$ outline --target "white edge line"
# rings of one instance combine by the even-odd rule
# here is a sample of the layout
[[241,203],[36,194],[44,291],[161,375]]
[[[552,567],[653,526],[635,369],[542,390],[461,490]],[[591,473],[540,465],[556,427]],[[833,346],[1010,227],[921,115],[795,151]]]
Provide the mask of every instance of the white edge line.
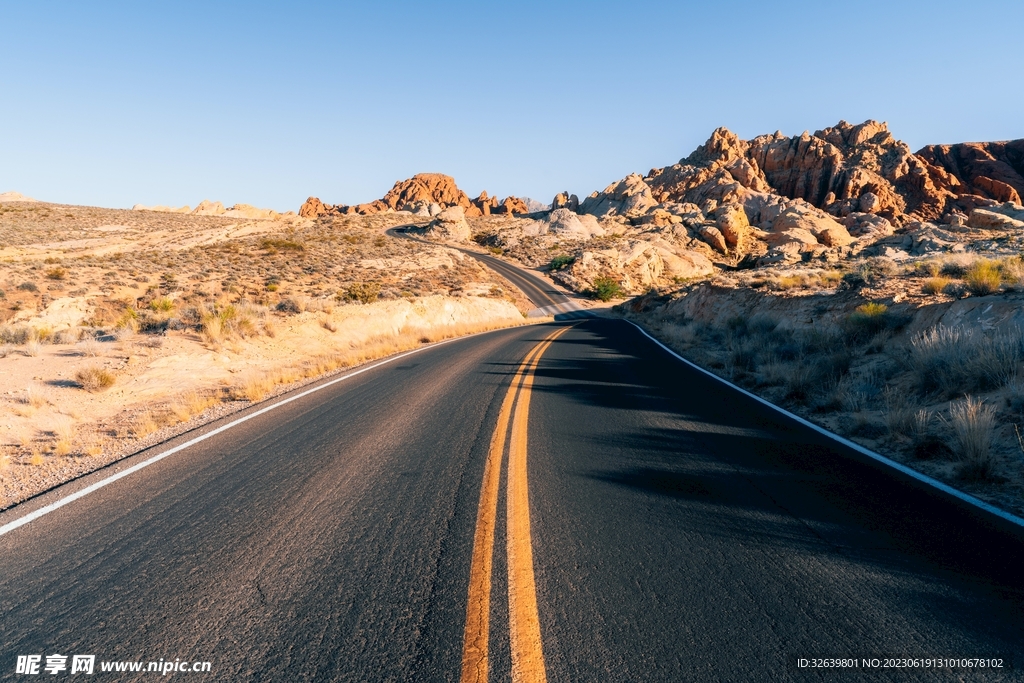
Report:
[[876,461],[899,471],[925,484],[931,486],[951,495],[968,504],[980,508],[1024,529],[1024,519],[947,485],[927,475],[921,473],[829,431],[740,387],[684,358],[651,335],[636,323],[626,320],[630,324],[637,328],[641,333],[671,355],[689,366],[776,411],[855,451]]
[[345,380],[408,356],[442,345],[468,338],[514,327],[497,329],[445,340],[405,352],[351,372],[323,383],[236,419],[231,422],[160,453],[36,510],[0,527],[0,537],[99,489],[174,454],[265,413]]

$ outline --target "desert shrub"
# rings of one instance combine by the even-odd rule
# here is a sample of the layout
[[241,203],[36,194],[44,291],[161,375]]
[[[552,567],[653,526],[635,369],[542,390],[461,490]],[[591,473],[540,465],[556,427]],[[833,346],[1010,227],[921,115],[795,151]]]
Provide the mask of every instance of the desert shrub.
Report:
[[953,451],[962,462],[959,476],[968,479],[988,479],[994,474],[995,464],[992,452],[992,443],[995,427],[995,414],[993,409],[982,401],[969,396],[962,400],[951,404],[949,424],[953,433]]
[[139,317],[138,313],[134,308],[126,307],[114,324],[115,330],[123,330],[133,332],[139,331]]
[[922,287],[922,291],[927,294],[935,295],[941,293],[951,282],[948,278],[937,276],[936,277],[932,277],[925,281],[924,285]]
[[61,267],[58,267],[47,270],[45,274],[48,279],[60,281],[66,279],[68,274],[67,270]]
[[769,281],[770,288],[777,291],[784,291],[792,289],[809,287],[813,282],[812,278],[805,274],[793,274],[795,275],[782,276],[774,280]]
[[973,259],[966,257],[961,257],[957,258],[949,258],[941,263],[940,274],[955,278],[963,278],[971,265]]
[[272,253],[274,253],[280,250],[301,251],[305,251],[305,246],[297,241],[286,239],[280,239],[266,238],[259,241],[260,248]]
[[115,383],[115,377],[113,373],[99,366],[90,366],[79,370],[76,374],[75,378],[81,387],[87,391],[94,392],[109,388]]
[[488,252],[496,255],[500,255],[504,254],[504,249],[499,246],[487,246],[486,248]]
[[37,335],[35,329],[29,326],[21,325],[16,326],[2,325],[0,328],[0,343],[19,345],[24,345],[36,339]]
[[870,302],[857,307],[846,319],[846,327],[851,334],[860,339],[869,337],[883,330],[893,327],[894,318],[885,304]]
[[22,291],[37,292],[39,291],[37,286],[31,282],[23,282],[17,286],[17,289]]
[[952,281],[943,288],[943,292],[957,299],[961,299],[967,296],[969,289],[965,283],[957,281]]
[[827,288],[833,288],[839,285],[843,277],[843,273],[837,270],[825,271],[819,275],[819,282],[822,287]]
[[1024,335],[1019,328],[1005,334],[987,334],[962,327],[939,326],[915,335],[906,350],[905,361],[914,376],[921,391],[940,390],[948,396],[981,389],[998,388],[1011,382],[1016,376],[1017,365],[1024,357]]
[[559,255],[552,259],[549,265],[549,269],[553,271],[561,270],[573,264],[576,260],[574,256],[566,255]]
[[66,328],[55,332],[52,338],[52,343],[61,345],[72,344],[76,343],[80,336],[80,331],[73,328]]
[[602,301],[608,301],[614,298],[621,297],[623,293],[619,281],[611,277],[604,276],[595,278],[590,294]]
[[967,288],[974,294],[982,296],[998,292],[1002,279],[999,264],[991,260],[983,259],[977,261],[966,270],[964,277]]
[[173,300],[167,297],[161,297],[149,302],[149,309],[155,312],[167,313],[173,311],[174,308],[174,304]]
[[891,277],[899,273],[899,267],[893,259],[883,256],[877,256],[869,259],[866,265],[870,276],[870,281],[873,282],[886,277]]
[[365,304],[372,303],[378,299],[380,293],[381,287],[379,283],[372,282],[370,283],[354,283],[338,295],[339,300],[358,302]]
[[280,312],[292,314],[297,314],[302,312],[302,307],[295,299],[289,298],[280,300],[275,309]]

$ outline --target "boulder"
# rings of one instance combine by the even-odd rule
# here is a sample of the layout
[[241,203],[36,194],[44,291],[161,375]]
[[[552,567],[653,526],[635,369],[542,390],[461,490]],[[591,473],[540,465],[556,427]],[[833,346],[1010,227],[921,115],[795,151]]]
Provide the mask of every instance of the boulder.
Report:
[[852,212],[843,219],[842,223],[847,229],[851,236],[859,238],[866,238],[871,241],[890,236],[894,233],[894,227],[890,221],[880,216],[867,213]]
[[861,212],[870,214],[875,213],[881,208],[882,204],[881,200],[878,195],[869,191],[862,194],[859,198],[859,208]]
[[725,238],[721,231],[715,226],[705,225],[698,228],[698,233],[703,241],[717,251],[723,253],[728,253],[728,246]]
[[975,209],[970,212],[967,221],[967,225],[972,228],[1002,230],[1024,230],[1024,207],[1013,203],[1006,203],[1000,206],[987,209]]
[[593,194],[580,204],[579,212],[590,214],[598,218],[613,216],[621,216],[630,217],[641,216],[658,203],[653,198],[651,190],[642,177],[637,174],[631,174],[622,180],[611,184],[602,192]]
[[551,209],[553,210],[563,208],[576,212],[579,207],[579,202],[578,197],[574,194],[570,194],[567,192],[561,192],[555,196],[551,204]]
[[683,218],[664,209],[656,207],[646,214],[632,221],[634,225],[643,226],[663,227],[675,224],[679,224],[683,222]]
[[432,239],[443,241],[468,241],[471,234],[470,228],[466,220],[465,211],[461,206],[447,208],[438,213],[428,226],[426,235]]
[[605,230],[601,228],[596,218],[590,215],[579,215],[565,208],[553,210],[542,219],[529,222],[522,227],[523,235],[534,236],[553,234],[564,238],[585,240],[595,236],[605,236]]
[[819,243],[831,247],[841,247],[852,243],[854,239],[843,225],[837,222],[830,216],[805,204],[797,204],[788,208],[774,221],[773,232],[779,233],[791,230],[804,230],[812,234]]
[[749,231],[750,225],[746,213],[740,205],[730,204],[719,208],[716,226],[729,246],[735,248],[742,243]]

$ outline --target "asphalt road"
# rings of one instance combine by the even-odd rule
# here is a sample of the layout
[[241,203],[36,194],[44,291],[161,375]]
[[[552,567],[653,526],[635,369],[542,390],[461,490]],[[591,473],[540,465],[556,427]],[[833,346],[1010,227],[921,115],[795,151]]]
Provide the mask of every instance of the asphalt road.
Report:
[[[470,249],[458,249],[463,253],[477,260],[503,277],[524,293],[537,308],[530,312],[540,316],[552,315],[558,321],[590,317],[588,313],[556,287],[536,276],[499,258]],[[414,233],[402,228],[397,228],[386,231],[390,236],[434,244],[421,239]]]
[[[500,681],[519,680],[584,681],[1023,680],[1020,670],[813,671],[796,666],[797,657],[987,657],[1024,667],[1024,555],[1019,537],[984,517],[856,458],[809,430],[683,366],[623,321],[590,319],[492,332],[427,348],[249,419],[0,537],[0,679],[30,680],[14,673],[17,655],[91,654],[99,661],[211,661],[211,673],[176,675],[217,681]],[[0,526],[63,492],[0,515]],[[147,674],[97,673],[96,680],[137,680]]]

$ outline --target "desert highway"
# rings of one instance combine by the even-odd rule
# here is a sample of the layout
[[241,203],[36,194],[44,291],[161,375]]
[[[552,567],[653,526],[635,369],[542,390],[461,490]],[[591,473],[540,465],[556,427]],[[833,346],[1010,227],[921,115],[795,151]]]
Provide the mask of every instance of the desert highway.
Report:
[[[0,680],[64,680],[64,676],[15,674],[17,655],[92,654],[100,661],[210,661],[211,673],[172,674],[174,679],[232,681],[776,681],[803,680],[937,681],[1024,680],[1024,551],[1016,528],[845,451],[842,446],[683,365],[625,321],[592,318],[502,330],[429,346],[294,399],[225,429],[18,527],[6,526],[76,490],[237,419],[233,416],[0,514]],[[800,658],[893,658],[996,658],[1004,668],[911,668],[820,670],[799,666]],[[154,679],[154,674],[100,673],[96,681]]]

